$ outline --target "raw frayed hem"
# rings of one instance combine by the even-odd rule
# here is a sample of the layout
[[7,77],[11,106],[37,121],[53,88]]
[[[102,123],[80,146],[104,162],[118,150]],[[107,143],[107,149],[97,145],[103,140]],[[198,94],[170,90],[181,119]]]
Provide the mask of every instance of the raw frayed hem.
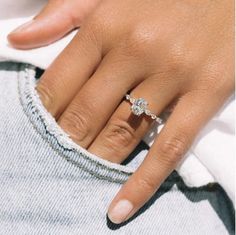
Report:
[[123,184],[133,172],[133,169],[126,166],[121,165],[110,162],[90,153],[85,149],[81,147],[74,142],[69,138],[69,135],[64,132],[56,122],[56,121],[48,112],[43,105],[35,88],[36,84],[36,80],[35,75],[36,68],[34,66],[26,64],[22,64],[18,79],[18,88],[20,100],[22,106],[25,113],[36,130],[41,135],[43,139],[47,141],[53,149],[68,161],[83,170],[99,178],[117,183]]

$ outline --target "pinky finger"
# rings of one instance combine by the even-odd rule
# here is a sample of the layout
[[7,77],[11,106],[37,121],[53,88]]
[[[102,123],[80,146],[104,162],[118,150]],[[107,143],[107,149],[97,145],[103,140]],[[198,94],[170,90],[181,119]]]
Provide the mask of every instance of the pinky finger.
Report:
[[108,215],[112,222],[117,223],[121,223],[128,219],[141,207],[147,202],[163,182],[174,169],[185,153],[186,153],[194,139],[202,127],[217,109],[220,106],[218,102],[207,95],[205,97],[201,94],[189,93],[180,99],[178,103],[165,126],[151,148],[147,156],[141,165],[137,170],[123,186],[113,200],[108,211]]

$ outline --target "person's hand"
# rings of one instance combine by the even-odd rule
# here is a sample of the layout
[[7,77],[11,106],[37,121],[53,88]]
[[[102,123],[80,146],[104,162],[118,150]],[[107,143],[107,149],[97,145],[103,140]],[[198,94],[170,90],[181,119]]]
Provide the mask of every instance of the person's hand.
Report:
[[189,148],[199,131],[232,93],[234,89],[234,66],[233,62],[234,54],[234,4],[232,0],[223,1],[199,0],[188,1],[168,0],[164,1],[118,0],[111,1],[105,0],[99,6],[82,25],[81,30],[67,47],[44,74],[37,87],[39,93],[45,106],[58,121],[59,125],[70,134],[73,140],[89,151],[112,162],[121,163],[132,151],[152,125],[153,121],[150,117],[144,114],[137,116],[131,113],[129,102],[123,99],[126,93],[130,91],[131,96],[137,98],[142,97],[149,102],[148,108],[154,113],[158,115],[172,102],[176,103],[173,111],[142,164],[123,186],[113,200],[108,211],[109,218],[115,223],[120,223],[131,217],[154,193],[165,179],[173,170]]
[[79,27],[86,18],[94,9],[98,4],[101,0],[72,0],[68,1],[64,0],[49,0],[47,5],[43,8],[41,12],[30,21],[22,25],[16,29],[8,35],[8,39],[12,46],[21,49],[26,49],[43,46],[47,45],[63,37],[69,32],[75,28]]

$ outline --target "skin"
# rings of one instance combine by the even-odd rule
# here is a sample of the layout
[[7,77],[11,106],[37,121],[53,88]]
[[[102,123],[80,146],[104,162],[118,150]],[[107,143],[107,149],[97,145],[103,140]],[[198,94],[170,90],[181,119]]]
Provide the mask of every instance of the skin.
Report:
[[[74,141],[91,152],[103,158],[116,163],[121,163],[132,151],[153,124],[153,120],[144,115],[137,117],[131,113],[129,102],[122,99],[129,90],[134,98],[143,97],[149,102],[148,108],[154,113],[158,115],[171,104],[176,103],[164,127],[152,146],[143,163],[122,187],[109,206],[108,213],[109,218],[115,223],[120,223],[130,218],[155,192],[166,178],[170,174],[187,151],[201,129],[219,109],[234,90],[234,1],[230,0],[218,1],[207,0],[201,1],[197,0],[187,1],[170,0],[160,1],[152,0],[144,1],[138,0],[88,1],[86,10],[78,8],[75,14],[75,6],[82,6],[82,1],[77,0],[71,1],[54,0],[38,15],[33,23],[9,35],[9,40],[13,46],[20,48],[31,48],[47,44],[58,39],[74,28],[81,25],[80,31],[44,74],[37,87],[38,91],[45,106],[57,120],[60,126],[69,133]],[[64,10],[66,15],[67,22],[57,13]],[[58,27],[51,27],[55,23],[48,19],[55,19],[57,14]],[[51,22],[48,26],[45,22]]]

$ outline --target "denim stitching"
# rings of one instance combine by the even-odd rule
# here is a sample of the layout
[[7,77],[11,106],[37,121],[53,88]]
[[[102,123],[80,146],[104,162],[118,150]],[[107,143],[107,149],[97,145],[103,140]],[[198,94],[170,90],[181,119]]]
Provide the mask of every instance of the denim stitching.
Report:
[[[35,72],[35,67],[31,65],[26,65],[22,64],[22,69],[21,73],[25,73],[18,78],[18,90],[21,104],[25,113],[29,119],[37,133],[40,133],[41,137],[61,156],[69,162],[98,178],[106,180],[117,183],[123,184],[133,172],[127,167],[127,171],[110,167],[102,164],[94,159],[90,158],[89,156],[77,149],[82,147],[76,146],[73,142],[69,140],[67,135],[58,128],[57,131],[52,124],[53,127],[48,126],[47,119],[43,115],[43,107],[40,102],[39,98],[31,83],[33,81]],[[63,154],[58,148],[62,148],[67,152]],[[44,134],[39,125],[43,126],[46,132]],[[78,161],[74,160],[72,155],[77,155]],[[37,118],[39,122],[35,123]],[[91,168],[95,168],[95,170],[89,169]],[[62,140],[65,143],[61,143]]]

